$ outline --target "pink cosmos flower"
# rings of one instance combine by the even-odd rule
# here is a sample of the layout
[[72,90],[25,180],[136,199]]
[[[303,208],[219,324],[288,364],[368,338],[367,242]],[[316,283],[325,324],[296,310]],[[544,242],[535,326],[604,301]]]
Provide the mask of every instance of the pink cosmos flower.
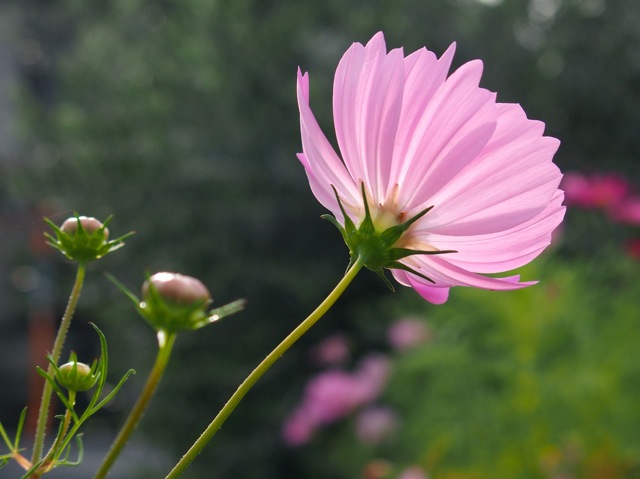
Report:
[[[551,233],[564,217],[563,192],[558,187],[562,174],[551,161],[560,141],[543,135],[544,123],[529,120],[519,105],[496,103],[496,95],[478,86],[483,68],[480,60],[467,63],[448,76],[455,48],[454,44],[439,58],[424,48],[405,57],[401,48],[387,51],[382,33],[378,33],[365,45],[354,43],[340,61],[334,79],[333,111],[339,156],[321,130],[309,106],[309,75],[298,72],[297,88],[303,152],[297,155],[305,168],[314,196],[335,215],[334,224],[339,227],[351,251],[351,262],[366,255],[365,266],[381,274],[389,268],[397,281],[412,288],[433,304],[446,302],[451,286],[467,286],[498,290],[518,289],[534,283],[519,281],[519,276],[487,277],[482,273],[500,273],[520,267],[538,256],[550,242]],[[385,241],[381,250],[369,251],[376,239]]]

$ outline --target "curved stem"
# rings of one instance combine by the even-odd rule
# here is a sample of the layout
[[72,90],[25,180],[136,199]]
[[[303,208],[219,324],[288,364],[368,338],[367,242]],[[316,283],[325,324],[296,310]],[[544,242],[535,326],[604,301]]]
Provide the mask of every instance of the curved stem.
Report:
[[175,479],[181,475],[218,431],[229,416],[252,387],[281,356],[324,315],[342,294],[363,266],[363,261],[357,260],[345,274],[341,280],[323,302],[269,354],[265,358],[249,375],[230,398],[214,419],[192,446],[164,479]]
[[102,464],[93,479],[101,479],[105,478],[108,472],[131,436],[150,401],[163,375],[170,357],[176,334],[159,331],[158,336],[159,348],[155,363],[148,377],[143,389],[126,421],[112,445]]
[[[66,309],[63,315],[54,344],[51,354],[51,358],[54,364],[58,364],[66,337],[80,294],[83,285],[85,273],[85,264],[81,262],[78,264],[76,276]],[[41,401],[34,440],[34,445],[31,463],[36,463],[41,459],[49,414],[49,410],[52,392],[52,386],[45,380]],[[51,377],[55,372],[53,367],[50,363],[46,372]]]

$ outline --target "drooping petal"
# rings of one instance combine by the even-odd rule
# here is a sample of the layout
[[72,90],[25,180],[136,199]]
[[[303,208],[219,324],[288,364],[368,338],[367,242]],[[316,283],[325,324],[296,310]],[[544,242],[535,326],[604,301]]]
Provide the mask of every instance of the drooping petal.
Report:
[[373,202],[379,203],[385,194],[388,184],[396,132],[401,111],[404,85],[403,54],[401,49],[394,50],[387,54],[383,35],[379,33],[372,38],[365,47],[358,43],[353,44],[345,54],[339,64],[335,74],[333,106],[335,127],[338,144],[348,170],[356,183],[363,181]]
[[298,104],[300,112],[300,118],[303,153],[299,158],[304,166],[311,181],[314,194],[320,203],[336,215],[341,217],[340,210],[332,188],[335,187],[346,209],[356,216],[359,215],[360,210],[357,206],[361,200],[358,188],[351,178],[344,165],[320,128],[309,106],[309,85],[308,74],[302,74],[299,69],[297,88]]
[[432,281],[429,281],[417,275],[410,273],[406,273],[408,279],[421,284],[431,287],[441,287],[464,286],[493,290],[506,290],[519,289],[536,283],[535,281],[531,282],[518,282],[520,277],[514,276],[502,278],[487,277],[464,269],[452,264],[446,259],[446,255],[413,255],[400,261],[420,274],[425,276]]
[[450,287],[444,286],[436,286],[418,282],[405,272],[401,270],[392,270],[392,273],[397,282],[405,286],[413,288],[422,297],[433,304],[443,304],[448,300],[450,289]]
[[560,223],[564,217],[565,209],[562,205],[564,195],[562,191],[557,190],[552,200],[542,213],[527,221],[508,230],[495,233],[479,235],[441,235],[436,233],[430,234],[427,241],[435,248],[456,250],[456,253],[447,254],[445,259],[452,264],[465,269],[479,273],[493,273],[512,270],[527,264],[541,253],[551,243],[551,233]]

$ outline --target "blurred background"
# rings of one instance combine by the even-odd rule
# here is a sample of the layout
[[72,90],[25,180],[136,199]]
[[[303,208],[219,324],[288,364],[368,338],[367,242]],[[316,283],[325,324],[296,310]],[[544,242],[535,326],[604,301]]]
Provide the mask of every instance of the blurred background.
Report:
[[[547,134],[563,141],[555,160],[567,175],[568,216],[553,246],[520,274],[542,283],[526,290],[506,293],[454,289],[448,304],[433,307],[405,288],[392,295],[374,274],[362,273],[333,310],[262,379],[184,477],[247,478],[615,479],[640,478],[640,242],[640,202],[636,195],[640,172],[640,3],[635,0],[407,0],[295,2],[290,0],[4,0],[0,5],[0,370],[0,421],[11,431],[24,405],[33,405],[40,386],[31,371],[44,360],[73,280],[74,268],[43,242],[43,215],[60,224],[74,212],[103,219],[113,213],[112,236],[137,231],[125,248],[92,265],[67,344],[89,363],[99,349],[89,321],[97,323],[109,340],[112,382],[132,366],[137,372],[114,403],[87,426],[85,464],[54,477],[89,477],[122,423],[154,360],[155,336],[103,274],[108,271],[136,292],[146,272],[175,271],[202,278],[219,305],[242,296],[249,301],[245,313],[178,339],[172,362],[128,453],[114,471],[113,478],[164,477],[247,374],[332,289],[347,265],[347,249],[315,200],[295,154],[301,150],[295,90],[296,68],[310,72],[312,109],[331,138],[331,88],[335,66],[349,45],[384,30],[389,49],[403,46],[406,54],[424,46],[438,54],[457,41],[454,67],[477,57],[485,62],[482,86],[498,93],[498,101],[521,103],[529,117],[545,121]],[[308,407],[326,411],[322,423],[306,422]]]

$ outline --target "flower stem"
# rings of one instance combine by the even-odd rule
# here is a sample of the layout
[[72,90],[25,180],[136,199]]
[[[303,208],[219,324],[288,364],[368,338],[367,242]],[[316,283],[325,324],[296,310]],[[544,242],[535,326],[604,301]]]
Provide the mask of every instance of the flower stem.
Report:
[[[85,274],[85,264],[79,261],[75,281],[56,337],[51,355],[52,362],[56,365],[59,361],[66,337],[80,294],[83,285]],[[34,440],[34,445],[31,463],[35,463],[41,460],[46,432],[46,426],[48,421],[50,404],[52,392],[52,387],[47,380],[44,384]],[[47,370],[48,375],[52,376],[54,372],[53,366],[50,363]]]
[[297,327],[255,368],[238,388],[214,419],[192,446],[169,473],[165,479],[175,479],[181,475],[218,431],[243,398],[252,387],[281,356],[328,311],[349,285],[363,266],[362,260],[357,260],[350,268],[333,290],[317,308]]
[[108,472],[131,436],[150,401],[162,377],[168,363],[176,336],[176,333],[168,333],[164,331],[158,331],[158,338],[159,348],[155,363],[149,375],[142,391],[138,399],[118,435],[114,441],[108,453],[99,469],[93,479],[101,479],[105,478]]

